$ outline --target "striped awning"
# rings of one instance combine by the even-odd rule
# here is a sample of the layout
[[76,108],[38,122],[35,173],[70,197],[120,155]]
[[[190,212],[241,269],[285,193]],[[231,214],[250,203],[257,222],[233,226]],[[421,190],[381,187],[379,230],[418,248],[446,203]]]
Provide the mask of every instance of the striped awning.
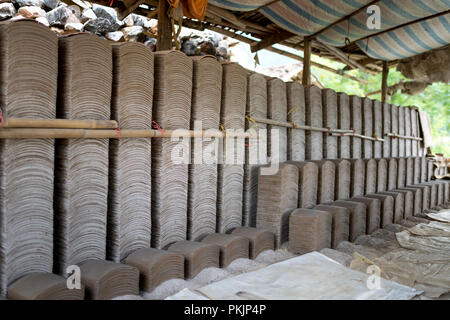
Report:
[[[374,58],[384,60],[391,60],[409,57],[450,44],[450,14],[432,17],[450,10],[450,0],[380,0],[377,4],[381,10],[381,28],[377,30],[372,30],[367,27],[368,16],[365,10],[323,32],[317,37],[320,41],[336,47],[346,46],[346,42],[356,42],[365,53]],[[372,0],[281,0],[262,8],[260,7],[274,1],[262,0],[247,0],[243,1],[225,0],[209,0],[210,3],[233,11],[250,11],[260,8],[261,13],[280,27],[297,35],[308,36],[317,32],[369,4]],[[422,20],[404,27],[396,28],[413,21]],[[378,35],[376,34],[393,29],[391,31]]]

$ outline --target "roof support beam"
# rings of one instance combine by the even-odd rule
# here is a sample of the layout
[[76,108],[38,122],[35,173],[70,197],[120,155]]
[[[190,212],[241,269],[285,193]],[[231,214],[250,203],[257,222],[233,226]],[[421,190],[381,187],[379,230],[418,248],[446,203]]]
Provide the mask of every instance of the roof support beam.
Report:
[[382,95],[381,99],[382,103],[385,103],[387,100],[388,92],[387,94],[388,88],[388,80],[389,70],[388,63],[387,61],[383,61],[383,65],[382,82]]
[[329,51],[339,58],[345,63],[355,68],[359,68],[360,70],[364,72],[373,74],[377,74],[376,72],[369,70],[359,63],[346,56],[346,54],[339,49],[329,45],[319,40],[315,40],[318,42],[323,46]]
[[157,51],[168,50],[172,49],[172,31],[170,19],[167,14],[168,8],[169,10],[169,5],[166,0],[160,0],[158,4],[158,26],[157,47]]
[[303,66],[302,81],[302,85],[307,86],[311,84],[311,42],[309,39],[304,41],[304,59]]
[[119,4],[118,13],[118,17],[121,21],[122,20],[128,16],[131,13],[136,10],[139,6],[140,5],[146,1],[144,0],[122,0]]
[[[204,28],[220,33],[245,43],[250,44],[255,41],[244,36],[240,35],[228,30],[214,26],[209,25],[205,25]],[[339,75],[346,78],[359,82],[367,84],[367,81],[358,78],[344,73],[340,71],[313,61],[311,61],[311,65],[316,67]],[[292,59],[300,61],[304,63],[304,58],[298,55],[270,46],[264,49],[278,54],[283,55]],[[199,26],[194,24],[193,21],[185,20],[184,25],[188,27],[197,29]]]
[[295,35],[287,31],[282,31],[279,33],[277,33],[265,38],[258,42],[251,44],[251,52],[255,52],[263,49],[268,47],[295,36]]

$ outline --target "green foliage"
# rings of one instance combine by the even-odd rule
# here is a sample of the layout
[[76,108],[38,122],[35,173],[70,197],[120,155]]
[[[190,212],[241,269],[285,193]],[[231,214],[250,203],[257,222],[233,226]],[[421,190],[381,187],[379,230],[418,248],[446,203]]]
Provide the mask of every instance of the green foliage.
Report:
[[[448,84],[440,83],[435,83],[421,93],[414,96],[403,94],[399,91],[391,97],[390,103],[400,106],[415,106],[427,112],[430,116],[432,124],[432,132],[434,145],[433,152],[440,153],[450,156],[450,88]],[[330,88],[338,92],[344,92],[351,95],[357,95],[362,97],[369,92],[380,90],[382,74],[374,75],[366,74],[358,70],[349,72],[349,74],[368,81],[367,85],[317,68],[313,68],[313,73],[325,87]],[[388,83],[389,86],[397,84],[402,80],[406,80],[398,70],[391,69],[389,74]],[[341,69],[344,65],[324,59],[313,57],[315,61],[325,64],[337,69]],[[381,100],[381,94],[376,94],[369,98]]]

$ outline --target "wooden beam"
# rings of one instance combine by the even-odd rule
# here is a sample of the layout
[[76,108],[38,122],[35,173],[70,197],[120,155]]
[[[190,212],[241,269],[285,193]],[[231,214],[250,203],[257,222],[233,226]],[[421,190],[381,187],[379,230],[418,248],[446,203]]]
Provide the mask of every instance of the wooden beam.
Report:
[[[382,67],[379,66],[374,63],[377,63],[379,60],[369,57],[367,57],[356,61],[360,64],[364,66],[368,66],[369,64],[373,66],[372,69],[375,69],[380,72],[382,71]],[[354,69],[353,67],[349,66],[348,66],[343,69],[344,71],[348,71]]]
[[167,14],[169,7],[170,7],[166,0],[160,0],[158,4],[158,24],[157,47],[157,51],[170,50],[172,49],[172,32],[170,19]]
[[304,53],[303,70],[302,83],[305,87],[306,86],[311,84],[311,42],[309,39],[304,41]]
[[346,54],[339,49],[329,45],[319,40],[315,40],[318,42],[323,46],[330,52],[333,53],[346,64],[347,64],[354,67],[354,68],[358,68],[362,71],[367,73],[376,74],[378,74],[376,72],[369,70],[362,65],[350,58],[346,56]]
[[118,12],[118,16],[119,20],[123,20],[124,19],[131,13],[136,10],[139,6],[140,5],[146,1],[144,0],[123,0],[119,3]]
[[[253,40],[225,29],[214,26],[209,25],[205,25],[204,28],[220,33],[245,43],[250,44],[254,42]],[[367,81],[358,78],[344,73],[340,71],[313,61],[311,61],[311,65],[316,67],[339,75],[346,78],[359,82],[367,84]],[[299,61],[304,62],[304,58],[300,56],[271,46],[264,49]],[[183,23],[188,27],[200,30],[198,26],[193,24],[192,21],[187,20]]]
[[382,95],[381,99],[382,103],[385,103],[387,100],[388,82],[389,69],[387,61],[383,61],[383,65],[382,82]]
[[266,37],[260,41],[255,43],[251,44],[251,52],[255,52],[268,47],[285,40],[295,36],[295,35],[290,32],[286,31],[282,31],[279,33],[273,34],[272,36]]

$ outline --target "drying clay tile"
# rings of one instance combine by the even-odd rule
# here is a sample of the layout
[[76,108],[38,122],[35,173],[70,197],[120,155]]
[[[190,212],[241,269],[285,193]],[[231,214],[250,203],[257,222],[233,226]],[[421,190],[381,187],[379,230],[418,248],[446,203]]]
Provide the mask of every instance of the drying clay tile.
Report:
[[[313,86],[305,86],[305,124],[309,126],[318,127],[322,127],[323,121],[322,100],[321,91],[318,87],[311,85]],[[322,147],[323,143],[323,133],[321,132],[307,130],[305,134],[305,160],[321,160],[323,157]]]
[[180,254],[175,253],[164,250],[160,250],[152,248],[147,248],[145,249],[140,249],[134,252],[124,259],[124,263],[138,269],[140,274],[140,288],[146,292],[151,292],[159,285],[167,280],[176,279],[184,279],[184,256]]
[[[242,225],[243,215],[243,191],[244,173],[245,143],[244,139],[230,139],[228,141],[235,152],[230,152],[224,151],[224,155],[225,159],[224,164],[219,164],[218,169],[217,224],[216,232],[224,233]],[[220,122],[226,130],[244,130],[245,126],[245,116],[247,85],[247,74],[246,70],[236,63],[223,64],[221,117]],[[223,144],[226,151],[227,147],[227,138]],[[242,155],[242,159],[238,159],[240,155]]]
[[81,281],[85,288],[86,299],[95,300],[109,300],[122,295],[138,295],[139,291],[139,272],[137,268],[128,265],[115,263],[110,261],[98,260],[89,260],[80,264],[81,277]]
[[382,130],[383,136],[382,138],[386,141],[382,144],[383,158],[390,158],[391,156],[391,148],[392,140],[393,138],[386,136],[386,134],[391,133],[391,114],[390,105],[386,103],[383,103],[382,108],[382,114],[383,120],[382,124],[383,128]]
[[[288,122],[293,123],[296,125],[305,125],[305,93],[304,88],[299,82],[286,82],[287,96]],[[297,161],[305,161],[305,130],[295,129],[288,129],[288,147],[287,145],[288,160]]]
[[[350,119],[350,105],[349,96],[344,93],[339,93],[338,96],[338,128],[344,130],[350,130],[351,126]],[[343,159],[351,159],[350,136],[344,136],[338,137],[338,158]]]
[[371,160],[366,160],[366,169],[365,190],[365,194],[374,193],[377,191],[377,173],[378,165],[376,160],[374,159],[369,159]]
[[80,289],[69,289],[67,285],[67,280],[61,276],[49,273],[32,273],[17,280],[8,287],[8,299],[15,300],[84,300],[84,288],[82,285]]
[[350,182],[351,188],[351,195],[352,197],[357,196],[363,196],[365,193],[365,174],[366,176],[365,160],[359,159],[355,159],[351,160],[351,184]]
[[240,227],[233,230],[231,234],[247,238],[249,241],[249,250],[250,248],[249,255],[250,259],[254,259],[262,252],[268,250],[272,250],[276,247],[274,246],[275,242],[275,237],[273,233],[269,231],[261,229],[245,227]]
[[[0,297],[5,296],[8,285],[23,276],[35,272],[52,272],[53,254],[53,211],[54,139],[0,139],[0,236],[1,240],[0,251]],[[58,41],[55,34],[40,24],[29,20],[0,23],[0,110],[5,117],[44,119],[54,119],[56,115],[58,61]]]
[[[172,141],[172,139],[152,139],[152,247],[161,249],[174,242],[186,239],[187,231],[187,207],[188,185],[188,164],[180,159],[171,159],[174,148],[179,147],[180,141]],[[190,125],[193,64],[192,59],[177,51],[161,51],[155,53],[155,75],[153,109],[153,120],[164,130],[189,129]],[[178,156],[189,159],[190,154],[183,154]],[[183,138],[183,142],[188,145],[190,140]]]
[[[107,242],[107,258],[118,263],[130,253],[138,249],[149,247],[151,242],[151,188],[151,138],[139,138],[137,139],[111,139],[110,144]],[[113,62],[114,66],[111,111],[111,118],[117,121],[121,129],[137,129],[146,130],[153,129],[151,125],[153,98],[153,74],[154,60],[153,53],[144,45],[132,42],[113,46]]]
[[[382,109],[382,105],[380,101],[374,99],[373,104],[373,135],[376,137],[380,138],[384,138],[383,135],[383,126]],[[373,157],[378,159],[383,157],[383,142],[379,141],[374,141],[373,144]]]
[[350,211],[350,216],[349,241],[353,242],[358,236],[366,234],[366,225],[367,207],[364,203],[360,202],[356,202],[346,201],[339,200],[332,203],[333,206],[336,206],[346,208]]
[[[276,121],[283,122],[287,122],[287,99],[286,84],[281,80],[277,78],[267,80],[267,102],[268,118]],[[268,125],[268,147],[269,155],[272,156],[274,152],[278,153],[279,162],[282,163],[287,161],[287,128],[278,126]],[[272,139],[271,130],[278,130],[279,136],[277,143],[278,143],[278,149],[272,146]]]
[[[208,153],[208,149],[215,146],[218,142],[217,138],[195,138],[191,140],[191,151],[192,157],[189,169],[188,208],[187,216],[188,220],[187,227],[187,239],[196,241],[206,235],[214,233],[216,229],[217,171],[217,163],[213,158],[211,162],[205,160],[204,153]],[[219,62],[213,56],[193,57],[193,83],[191,125],[192,130],[207,130],[219,128],[221,98],[222,76],[222,68]],[[195,126],[201,124],[201,129]],[[202,121],[198,124],[196,121]]]
[[[104,259],[106,255],[106,234],[108,183],[109,139],[60,139],[56,141],[55,172],[55,268],[59,274],[63,274],[68,266],[78,264],[89,259]],[[112,87],[112,50],[108,42],[94,35],[82,33],[59,38],[59,85],[57,114],[59,118],[89,120],[109,120],[111,113],[110,107]]]
[[366,214],[366,234],[370,234],[379,229],[381,225],[381,201],[377,199],[373,198],[363,197],[354,197],[348,201],[364,203],[367,209]]
[[330,213],[332,217],[331,244],[331,248],[336,248],[340,242],[344,241],[348,241],[349,237],[350,219],[350,210],[346,208],[329,205],[319,205],[313,208],[316,210],[325,211]]
[[[357,96],[352,95],[350,98],[351,125],[351,129],[357,134],[362,134],[362,104],[361,99]],[[358,137],[351,137],[351,158],[356,159],[361,159],[362,155],[362,139]]]
[[335,184],[335,199],[340,200],[345,200],[351,197],[351,181],[352,180],[351,175],[352,175],[351,162],[348,160],[333,160],[336,165]]
[[364,196],[367,198],[371,198],[378,199],[380,202],[381,208],[380,206],[381,212],[381,219],[380,224],[381,228],[383,228],[387,225],[393,223],[394,213],[394,198],[391,196],[380,194],[369,194]]
[[249,240],[244,237],[231,234],[212,234],[205,237],[202,241],[203,243],[214,244],[219,246],[220,250],[220,267],[224,268],[228,266],[232,262],[237,259],[242,258],[249,259]]
[[[323,125],[324,128],[338,129],[338,109],[337,94],[334,90],[330,89],[322,89]],[[338,138],[329,134],[327,131],[323,135],[323,159],[338,159]]]
[[402,219],[403,219],[404,215],[405,201],[405,196],[403,193],[390,191],[385,191],[387,192],[380,192],[377,194],[392,196],[394,199],[394,208],[393,223],[396,223]]
[[257,219],[256,224],[257,228],[269,230],[275,234],[277,248],[288,239],[288,221],[290,213],[297,208],[299,193],[298,189],[299,175],[297,166],[287,163],[281,165],[277,173],[273,175],[265,175],[260,173],[258,184],[258,200]]
[[376,161],[378,162],[377,166],[377,192],[379,192],[386,191],[388,186],[388,163],[386,159],[380,159]]
[[[394,105],[390,105],[391,111],[391,130],[390,132],[395,134],[399,134],[399,107]],[[399,157],[399,140],[401,140],[402,139],[395,138],[391,138],[391,158],[395,158]]]
[[[362,101],[362,131],[364,136],[372,137],[374,132],[373,131],[373,101],[368,98],[364,98]],[[362,154],[364,159],[369,159],[373,158],[373,146],[374,142],[372,140],[364,139],[362,145]]]
[[289,251],[295,254],[305,254],[314,251],[319,251],[325,248],[331,248],[331,242],[332,217],[329,212],[309,209],[297,209],[291,215],[289,223]]
[[[243,212],[243,225],[251,227],[256,226],[257,199],[258,197],[258,179],[259,167],[267,163],[267,134],[265,134],[265,139],[255,139],[251,138],[247,139],[246,156],[244,167],[244,186],[243,201],[244,205]],[[249,73],[248,78],[246,112],[252,118],[267,118],[267,81],[263,75],[256,73]],[[251,129],[257,134],[263,134],[263,130],[267,130],[267,125],[263,123],[254,123],[251,121],[246,121],[246,130]],[[252,147],[256,144],[257,148]]]
[[181,254],[185,257],[185,278],[190,279],[194,278],[198,273],[207,268],[214,267],[218,268],[219,266],[220,247],[216,245],[190,241],[181,241],[173,244],[169,246],[168,251],[176,253]]
[[318,197],[317,202],[320,204],[324,204],[329,203],[334,201],[335,185],[335,176],[336,166],[333,161],[326,160],[316,161],[319,167],[318,188]]

